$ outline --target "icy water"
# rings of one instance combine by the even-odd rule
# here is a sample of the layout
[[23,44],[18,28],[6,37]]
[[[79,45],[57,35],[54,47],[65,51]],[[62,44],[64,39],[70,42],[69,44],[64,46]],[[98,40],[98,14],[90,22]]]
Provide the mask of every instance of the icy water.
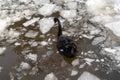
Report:
[[[4,67],[3,68],[1,73],[0,74],[0,80],[13,80],[9,78],[12,77],[10,78],[14,78],[14,80],[44,80],[45,76],[49,73],[53,72],[58,79],[61,80],[77,80],[80,75],[85,71],[87,71],[95,75],[101,79],[102,80],[119,80],[120,78],[120,74],[114,66],[112,60],[107,57],[100,54],[99,53],[101,49],[102,48],[98,45],[95,46],[91,45],[92,40],[91,40],[84,38],[79,38],[79,36],[70,37],[76,42],[78,48],[78,52],[77,54],[81,57],[70,59],[65,57],[58,53],[57,54],[56,43],[56,36],[57,30],[54,26],[46,35],[42,35],[39,31],[38,27],[34,27],[38,24],[36,23],[35,25],[27,27],[19,27],[27,20],[23,20],[19,22],[17,22],[13,25],[11,25],[8,29],[13,28],[22,33],[17,41],[16,41],[12,43],[7,43],[7,40],[5,40],[1,41],[1,46],[7,46],[7,50],[4,53],[4,55],[1,55],[0,58],[0,66]],[[38,54],[38,58],[36,62],[32,62],[26,59],[25,60],[25,55],[29,54],[28,53]],[[28,38],[24,36],[27,31],[30,31],[28,30],[33,30],[39,32],[38,36],[34,38]],[[23,61],[29,63],[31,67],[29,70],[20,70],[18,69],[20,64]],[[74,59],[79,59],[80,63],[76,66],[74,68],[72,64],[71,64]],[[85,58],[88,58],[96,60],[92,62],[91,63],[89,66],[85,61]],[[47,41],[50,40],[47,46],[42,46],[38,43],[42,41],[43,41]],[[73,70],[77,70],[78,72],[78,74],[74,76],[71,76],[71,71]],[[31,46],[29,42],[37,42],[38,45],[36,46]],[[15,46],[14,44],[17,42],[21,43],[21,45]],[[64,59],[65,63],[63,67],[62,68],[61,63]],[[88,51],[93,51],[93,53],[91,54],[87,54]],[[35,74],[32,70],[32,68],[34,68],[36,69]],[[85,64],[83,68],[79,68],[80,65],[82,65]],[[104,61],[98,61],[97,63],[97,60],[102,60],[100,59],[104,59]],[[84,54],[81,54],[82,53]]]

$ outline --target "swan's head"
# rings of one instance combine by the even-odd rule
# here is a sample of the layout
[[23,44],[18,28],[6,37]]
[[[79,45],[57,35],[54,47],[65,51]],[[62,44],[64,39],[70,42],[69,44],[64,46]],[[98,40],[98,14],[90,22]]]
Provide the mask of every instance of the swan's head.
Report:
[[56,23],[60,20],[58,18],[54,18],[54,23]]

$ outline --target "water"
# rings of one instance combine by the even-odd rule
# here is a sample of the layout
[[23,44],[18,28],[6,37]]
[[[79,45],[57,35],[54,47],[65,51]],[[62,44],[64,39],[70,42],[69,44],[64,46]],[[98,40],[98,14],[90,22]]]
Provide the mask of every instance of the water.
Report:
[[[22,33],[20,37],[16,42],[22,43],[21,44],[21,45],[16,47],[13,42],[12,44],[10,43],[6,44],[6,40],[2,41],[4,46],[7,46],[7,51],[6,49],[5,54],[0,56],[0,66],[4,67],[3,68],[2,72],[0,74],[0,79],[3,80],[10,80],[10,71],[13,75],[15,80],[18,80],[21,76],[21,79],[20,80],[44,80],[44,77],[49,73],[53,72],[59,80],[64,80],[68,78],[70,80],[77,80],[77,78],[83,73],[81,72],[87,71],[92,73],[97,76],[102,80],[119,80],[120,78],[120,74],[115,68],[114,70],[114,66],[111,65],[112,63],[112,61],[107,58],[107,57],[100,54],[99,53],[101,49],[102,48],[98,45],[95,46],[91,45],[91,40],[90,40],[86,38],[79,38],[79,36],[71,37],[75,42],[76,43],[78,48],[78,53],[76,54],[80,55],[79,61],[80,59],[80,65],[73,67],[71,63],[76,58],[70,59],[65,57],[58,53],[57,54],[56,43],[56,35],[57,31],[55,27],[54,27],[43,37],[39,37],[43,35],[41,34],[39,31],[38,27],[34,27],[38,24],[36,22],[35,26],[29,26],[25,31],[20,27],[25,20],[21,20],[23,21],[17,22],[13,25],[10,26],[10,27],[22,32],[23,34]],[[79,66],[84,63],[85,63],[85,58],[100,59],[105,59],[105,61],[103,62],[97,62],[93,61],[91,64],[91,65],[86,64],[83,68],[80,69]],[[35,39],[29,38],[24,37],[24,34],[29,30],[34,30],[39,32],[40,33],[39,34]],[[35,42],[40,43],[38,42],[45,40],[46,42],[49,38],[53,40],[50,44],[46,46],[41,46],[39,43],[37,46],[33,47],[28,43],[31,42]],[[34,63],[30,61],[25,59],[25,55],[29,53],[33,53],[38,55],[38,59],[37,62]],[[18,71],[19,66],[22,61],[29,63],[32,68],[28,70],[26,70]],[[70,76],[71,72],[74,69],[78,71],[78,74],[75,76]],[[92,54],[81,54],[81,52],[86,52],[90,50],[95,52]],[[36,67],[37,70],[34,75],[29,73],[31,72],[33,67]],[[64,67],[61,66],[61,62],[64,60],[66,63]],[[53,14],[54,17],[57,14]],[[107,66],[108,63],[108,65],[110,64],[110,66]],[[48,52],[49,50],[49,54]]]

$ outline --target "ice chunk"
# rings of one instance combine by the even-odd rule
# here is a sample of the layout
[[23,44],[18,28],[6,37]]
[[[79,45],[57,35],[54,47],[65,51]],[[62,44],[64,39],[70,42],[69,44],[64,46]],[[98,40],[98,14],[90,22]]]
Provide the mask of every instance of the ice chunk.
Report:
[[71,9],[77,9],[77,2],[68,2],[67,5],[68,8]]
[[98,77],[86,71],[82,73],[82,75],[76,80],[100,80]]
[[31,38],[35,38],[38,34],[38,32],[31,30],[29,31],[25,34],[25,37]]
[[76,18],[77,14],[76,10],[62,10],[60,13],[61,16],[67,19]]
[[78,71],[76,70],[72,70],[71,75],[72,76],[74,76],[78,74]]
[[79,59],[74,59],[76,60],[72,61],[72,65],[75,66],[79,65]]
[[48,45],[48,42],[44,41],[42,41],[41,43],[40,41],[40,45],[44,46]]
[[18,46],[22,44],[17,42],[13,45]]
[[38,18],[34,18],[22,24],[25,26],[26,27],[38,21],[40,19]]
[[50,72],[52,73],[50,73],[47,75],[46,76],[44,80],[58,80],[56,76],[55,77],[54,73]]
[[53,19],[51,18],[44,18],[42,19],[41,19],[39,23],[40,25],[40,30],[44,35],[46,33],[53,27],[54,23]]
[[30,0],[19,0],[20,2],[28,4],[28,3],[32,1]]
[[0,55],[2,55],[6,49],[6,47],[0,47]]
[[50,16],[55,10],[56,5],[54,4],[45,4],[45,5],[41,7],[38,11],[40,12],[38,13],[44,16]]
[[0,34],[6,29],[7,25],[7,21],[0,19]]
[[7,36],[11,38],[11,39],[16,38],[20,35],[20,32],[16,31],[11,29],[8,33]]
[[109,28],[116,36],[120,37],[120,29],[119,24],[120,26],[120,21],[116,21],[118,22],[113,22],[105,24],[105,27]]
[[50,3],[50,0],[33,0],[36,5],[42,5]]
[[94,59],[86,58],[84,59],[88,65],[91,65],[91,62],[96,61]]
[[101,42],[102,42],[107,38],[103,37],[97,37],[92,41],[92,45],[96,45],[100,43]]
[[26,55],[26,59],[29,59],[35,62],[37,61],[37,56],[38,58],[37,54],[28,53],[30,54]]
[[104,9],[107,5],[107,4],[106,0],[87,0],[86,4],[87,8],[87,10],[93,14],[99,14],[103,11],[101,10]]
[[20,67],[20,69],[24,70],[32,68],[31,67],[28,63],[24,62],[21,62]]

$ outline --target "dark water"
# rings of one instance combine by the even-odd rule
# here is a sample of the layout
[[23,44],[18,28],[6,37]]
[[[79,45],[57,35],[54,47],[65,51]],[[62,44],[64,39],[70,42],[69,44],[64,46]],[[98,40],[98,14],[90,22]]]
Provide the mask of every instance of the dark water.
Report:
[[[23,24],[22,23],[26,20],[21,20],[23,21],[18,22],[11,26],[9,27],[15,28],[15,29],[24,33],[20,37],[16,42],[20,42],[21,44],[21,45],[16,47],[16,46],[13,45],[14,43],[7,46],[7,50],[4,52],[5,54],[0,56],[0,66],[4,67],[3,68],[2,72],[0,74],[0,80],[10,80],[10,71],[13,75],[15,80],[18,80],[19,75],[21,75],[23,77],[19,80],[44,80],[45,76],[49,73],[53,72],[58,79],[60,80],[64,80],[67,78],[70,80],[77,80],[80,75],[85,71],[86,71],[90,72],[98,77],[102,80],[120,80],[120,74],[117,70],[112,68],[112,71],[110,66],[107,66],[107,64],[112,64],[110,60],[104,56],[100,54],[99,53],[101,49],[101,47],[97,45],[95,46],[91,45],[91,40],[84,38],[79,38],[79,36],[71,37],[75,42],[77,44],[78,50],[80,52],[76,53],[82,57],[79,58],[80,64],[77,66],[73,67],[71,64],[72,60],[77,59],[75,58],[71,59],[64,57],[58,53],[57,54],[56,43],[56,35],[57,31],[55,27],[50,30],[45,36],[46,37],[40,37],[41,33],[39,32],[39,35],[35,38],[33,39],[24,37],[24,34],[29,30],[33,30],[38,31],[40,30],[38,28],[34,26],[30,26],[27,28],[25,28],[27,31],[22,31],[21,27],[17,27]],[[35,67],[38,69],[36,73],[33,75],[29,74],[31,70],[32,69],[25,71],[20,71],[20,72],[14,67],[19,67],[19,66],[22,61],[24,61],[30,64],[32,66],[30,67]],[[55,40],[52,41],[52,44],[48,44],[47,46],[43,46],[39,45],[34,47],[31,47],[28,42],[30,41],[39,42],[44,40],[46,41],[50,38]],[[105,59],[105,61],[103,62],[95,62],[93,61],[91,65],[85,65],[84,68],[79,69],[79,66],[85,62],[84,58],[101,59]],[[38,55],[38,59],[37,62],[33,63],[29,61],[28,61],[23,57],[27,54],[30,53],[30,52]],[[85,52],[90,51],[88,50],[94,51],[94,56],[89,54],[86,55],[82,54],[81,53],[81,52]],[[72,72],[70,71],[74,69],[78,71],[78,74],[75,76],[70,76],[71,73]],[[66,63],[67,64],[63,67],[61,67],[61,61],[63,61],[63,59]],[[46,54],[49,52],[50,52],[50,54]],[[25,73],[26,73],[26,75],[22,74]],[[94,69],[98,68],[97,69],[97,70]],[[5,42],[4,40],[3,42]],[[37,26],[37,23],[36,24]],[[108,72],[110,73],[107,73]]]

